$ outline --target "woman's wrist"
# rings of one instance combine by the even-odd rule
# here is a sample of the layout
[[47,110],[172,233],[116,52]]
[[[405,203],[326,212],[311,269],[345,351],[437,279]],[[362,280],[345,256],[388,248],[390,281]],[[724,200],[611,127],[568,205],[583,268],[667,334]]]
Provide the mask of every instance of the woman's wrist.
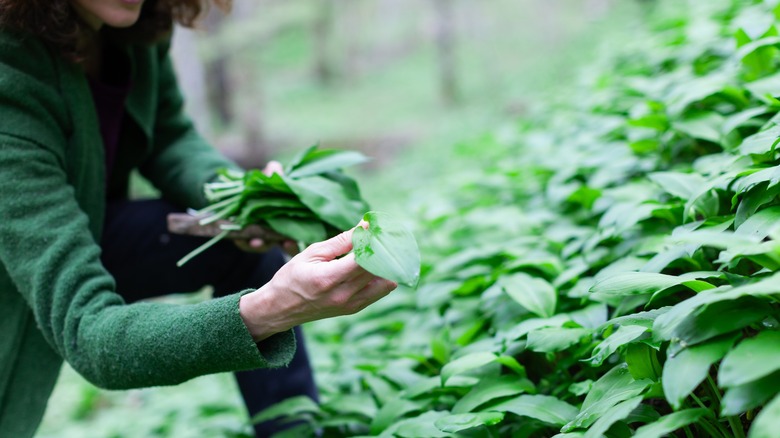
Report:
[[239,299],[239,311],[244,323],[255,342],[259,342],[275,334],[289,329],[274,322],[276,316],[278,317],[273,307],[274,303],[267,299],[269,294],[265,287],[244,295]]

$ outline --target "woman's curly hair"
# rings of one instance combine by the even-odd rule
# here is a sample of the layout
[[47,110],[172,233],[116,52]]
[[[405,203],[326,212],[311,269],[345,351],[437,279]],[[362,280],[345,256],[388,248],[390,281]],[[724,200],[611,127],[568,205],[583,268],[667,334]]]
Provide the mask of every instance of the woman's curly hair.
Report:
[[[84,35],[93,32],[79,17],[71,5],[71,0],[0,0],[0,29],[7,29],[35,36],[41,39],[68,59],[75,61],[80,60],[79,42]],[[156,41],[170,33],[174,21],[186,27],[193,27],[197,19],[212,3],[225,10],[229,9],[232,0],[145,0],[139,19],[133,26],[123,29],[109,29],[113,36],[126,41],[144,43],[150,43]]]

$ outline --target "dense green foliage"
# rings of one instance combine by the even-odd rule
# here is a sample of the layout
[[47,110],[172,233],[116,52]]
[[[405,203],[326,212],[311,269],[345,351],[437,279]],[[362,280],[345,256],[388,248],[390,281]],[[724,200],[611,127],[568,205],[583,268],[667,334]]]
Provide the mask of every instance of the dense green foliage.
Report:
[[444,191],[429,190],[416,235],[423,245],[424,268],[419,290],[398,292],[359,317],[320,323],[313,334],[318,354],[329,356],[319,378],[324,400],[320,407],[302,399],[292,399],[260,415],[308,419],[308,424],[289,433],[294,437],[317,429],[325,436],[371,435],[413,437],[463,436],[652,437],[666,436],[771,437],[780,429],[780,277],[776,272],[780,265],[780,169],[776,147],[780,140],[780,73],[780,37],[776,2],[735,2],[658,22],[652,35],[627,51],[611,55],[581,94],[524,122],[510,135],[486,137],[462,151],[483,154],[495,164],[473,175],[461,175]]

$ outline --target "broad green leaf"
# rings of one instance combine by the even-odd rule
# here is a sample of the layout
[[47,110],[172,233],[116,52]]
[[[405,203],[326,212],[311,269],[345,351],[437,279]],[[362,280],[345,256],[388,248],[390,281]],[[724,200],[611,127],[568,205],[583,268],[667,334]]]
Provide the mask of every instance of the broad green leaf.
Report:
[[598,294],[611,295],[633,295],[652,294],[671,287],[681,285],[685,286],[695,291],[707,289],[712,287],[709,283],[697,280],[690,275],[684,276],[674,276],[663,274],[644,272],[627,272],[607,277],[599,281],[591,287],[590,292]]
[[654,336],[658,339],[671,339],[682,323],[696,311],[705,305],[718,302],[731,301],[744,297],[753,296],[757,297],[773,295],[777,295],[780,290],[780,272],[752,283],[732,288],[727,286],[704,291],[690,298],[679,303],[657,318],[653,325]]
[[720,387],[731,387],[745,384],[763,377],[780,369],[780,332],[767,330],[761,332],[754,337],[744,340],[728,353],[721,363],[718,374],[718,382]]
[[399,418],[407,414],[426,409],[427,403],[423,401],[415,401],[402,398],[393,398],[380,408],[370,425],[371,433],[375,435],[385,430]]
[[649,330],[646,327],[634,325],[623,325],[597,345],[594,349],[591,358],[584,360],[592,366],[599,366],[611,355],[617,351],[620,347],[636,339]]
[[761,155],[769,153],[774,150],[778,142],[780,142],[780,126],[774,126],[766,130],[761,131],[744,139],[739,148],[740,153],[744,154]]
[[555,313],[555,309],[557,302],[557,293],[550,283],[540,278],[534,277],[524,273],[520,272],[500,277],[499,282],[504,291],[513,299],[522,306],[531,312],[541,317],[550,317]]
[[271,229],[284,236],[289,237],[296,241],[308,244],[319,242],[327,238],[327,233],[325,228],[321,222],[316,220],[306,220],[298,218],[278,217],[274,217],[265,219]]
[[760,406],[768,400],[780,393],[780,372],[776,372],[760,379],[752,381],[746,384],[729,388],[725,393],[722,399],[721,406],[721,415],[726,416],[737,415]]
[[594,382],[589,379],[584,381],[571,384],[568,389],[573,395],[580,396],[586,394],[590,391],[592,387]]
[[434,424],[438,429],[444,432],[454,433],[470,429],[481,426],[491,426],[500,423],[506,415],[502,412],[489,412],[468,413],[451,415],[436,420]]
[[571,320],[570,316],[563,314],[559,314],[548,318],[534,318],[528,319],[512,327],[505,335],[506,339],[511,340],[515,340],[520,338],[537,329],[548,327],[560,327]]
[[431,438],[438,438],[451,437],[452,435],[438,429],[435,425],[437,421],[447,416],[448,412],[438,411],[428,411],[416,417],[402,420],[394,424],[382,433],[382,436],[394,436],[406,438],[418,438],[422,437]]
[[361,199],[357,199],[351,196],[342,185],[320,176],[315,176],[298,179],[294,179],[287,176],[281,176],[289,187],[301,201],[305,205],[324,221],[341,230],[346,230],[356,225],[364,213],[368,210],[367,206]]
[[312,399],[307,396],[297,396],[279,402],[263,410],[251,418],[251,422],[255,424],[281,417],[290,417],[305,413],[315,413],[320,412],[320,408]]
[[736,194],[741,194],[758,186],[763,183],[767,183],[763,190],[771,189],[772,188],[780,183],[780,166],[773,166],[768,168],[758,169],[752,169],[749,171],[743,172],[733,184],[732,187]]
[[373,419],[377,412],[377,405],[372,396],[367,392],[352,394],[339,394],[334,397],[329,399],[327,404],[322,405],[322,410],[327,410],[341,414],[357,414],[368,418]]
[[[774,185],[767,189],[769,183],[765,182],[753,187],[742,196],[736,211],[734,223],[736,227],[740,227],[744,222],[763,206],[775,200],[780,194],[780,185]],[[780,178],[780,171],[778,175]]]
[[287,175],[293,178],[301,178],[330,172],[358,164],[368,161],[368,157],[361,153],[356,151],[345,151],[330,149],[322,149],[313,152],[290,170]]
[[713,112],[699,113],[692,117],[686,117],[685,119],[677,121],[673,123],[673,128],[693,138],[705,140],[715,143],[719,143],[721,139],[721,127],[724,123],[724,118],[720,114]]
[[707,181],[701,175],[694,173],[668,172],[656,172],[648,175],[651,180],[659,185],[663,190],[672,195],[685,200],[689,199],[698,193],[698,189]]
[[598,330],[602,330],[611,325],[633,325],[651,328],[655,320],[661,315],[662,315],[672,308],[670,307],[664,307],[617,317],[609,320],[598,328]]
[[527,348],[533,351],[540,352],[555,352],[565,350],[578,342],[584,337],[592,333],[591,329],[575,328],[544,328],[532,331],[528,335],[528,339]]
[[579,414],[562,428],[561,432],[568,432],[578,428],[590,427],[596,420],[607,413],[616,405],[621,402],[643,394],[652,382],[646,379],[637,381],[633,379],[626,365],[622,364],[613,368],[596,381],[584,401]]
[[687,318],[674,328],[673,339],[679,339],[682,346],[694,345],[708,339],[740,329],[762,320],[771,314],[771,310],[764,301],[751,297],[745,297],[733,302],[719,302],[708,304],[696,310]]
[[672,413],[661,418],[652,423],[643,426],[637,429],[634,438],[661,438],[675,431],[700,420],[702,417],[712,415],[709,410],[701,408],[695,409],[688,409]]
[[668,356],[663,368],[662,381],[665,397],[673,408],[679,409],[685,399],[706,377],[709,372],[711,365],[719,360],[726,354],[733,344],[736,338],[735,336],[727,336],[684,349],[676,354]]
[[643,342],[635,342],[627,345],[624,352],[624,357],[630,373],[635,380],[646,379],[650,379],[657,382],[661,376],[662,370],[658,357],[658,352],[652,347]]
[[489,407],[488,411],[510,412],[520,416],[530,417],[549,424],[557,426],[561,426],[571,420],[577,413],[577,408],[552,396],[540,395],[521,395],[517,397]]
[[762,98],[767,96],[774,97],[780,95],[780,74],[776,74],[753,81],[745,84],[745,88],[758,98]]
[[749,431],[748,438],[775,438],[780,427],[780,395],[776,395],[773,400],[766,405],[756,417]]
[[535,392],[535,388],[532,382],[527,379],[512,375],[502,375],[481,380],[478,384],[473,387],[470,391],[453,406],[452,411],[453,414],[458,414],[471,412],[483,404],[488,402],[497,398],[520,394],[526,392]]
[[483,366],[496,361],[497,357],[495,354],[488,352],[476,352],[458,358],[447,364],[443,367],[440,374],[442,385],[444,385],[452,376],[466,372]]
[[727,117],[725,122],[722,127],[723,134],[728,134],[735,129],[741,126],[750,120],[769,111],[768,107],[755,107],[740,112]]
[[772,230],[772,228],[777,227],[780,222],[780,206],[772,206],[759,211],[745,220],[735,231],[735,234],[748,235],[761,239],[766,238]]
[[626,418],[639,406],[643,398],[641,395],[621,402],[617,404],[604,414],[597,419],[584,435],[585,438],[601,438],[613,424]]
[[414,236],[399,222],[386,213],[372,211],[365,214],[362,218],[369,223],[368,230],[356,226],[352,237],[355,260],[363,268],[375,275],[413,287],[418,283],[420,272],[420,253]]

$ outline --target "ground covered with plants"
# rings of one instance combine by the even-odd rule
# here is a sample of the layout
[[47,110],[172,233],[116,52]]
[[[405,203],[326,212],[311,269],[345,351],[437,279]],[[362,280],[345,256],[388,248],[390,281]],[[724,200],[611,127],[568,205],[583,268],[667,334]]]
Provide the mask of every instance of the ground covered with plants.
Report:
[[663,437],[774,437],[780,429],[780,247],[780,169],[778,161],[780,90],[780,8],[770,2],[712,2],[654,20],[650,35],[638,35],[629,48],[612,54],[580,78],[583,84],[561,104],[544,106],[513,128],[457,147],[461,161],[476,160],[493,164],[452,176],[442,187],[418,188],[419,215],[411,219],[423,251],[423,272],[419,289],[399,291],[377,306],[353,318],[321,322],[310,329],[324,399],[320,407],[304,399],[291,399],[262,415],[306,419],[308,423],[289,436],[318,431],[322,436],[479,437]]

